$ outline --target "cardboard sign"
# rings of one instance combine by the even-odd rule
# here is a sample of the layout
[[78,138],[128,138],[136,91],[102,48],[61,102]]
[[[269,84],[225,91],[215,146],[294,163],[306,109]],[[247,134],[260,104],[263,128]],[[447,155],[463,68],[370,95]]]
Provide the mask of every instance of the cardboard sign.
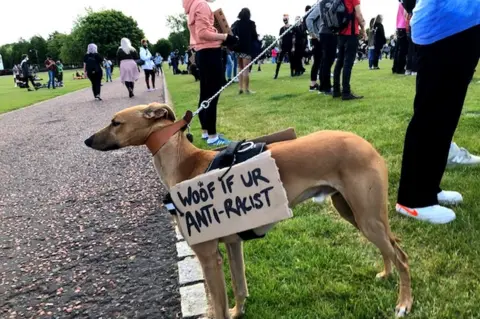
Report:
[[220,33],[225,33],[232,34],[230,27],[227,21],[222,9],[220,8],[213,12],[214,16],[214,26],[218,31]]
[[178,184],[169,191],[176,208],[180,228],[188,244],[192,245],[223,237],[270,224],[293,217],[292,212],[289,207],[286,192],[280,179],[278,168],[270,152],[266,151],[247,161],[233,166],[227,174],[220,180],[228,168],[214,170]]

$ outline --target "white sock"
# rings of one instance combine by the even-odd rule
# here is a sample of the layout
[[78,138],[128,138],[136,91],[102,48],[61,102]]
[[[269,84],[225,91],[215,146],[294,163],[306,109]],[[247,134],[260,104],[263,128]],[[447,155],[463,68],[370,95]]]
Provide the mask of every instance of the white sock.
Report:
[[208,138],[209,137],[208,133],[202,133],[202,138]]
[[218,140],[218,136],[217,136],[213,138],[208,137],[210,138],[207,139],[207,143],[213,143],[217,141]]

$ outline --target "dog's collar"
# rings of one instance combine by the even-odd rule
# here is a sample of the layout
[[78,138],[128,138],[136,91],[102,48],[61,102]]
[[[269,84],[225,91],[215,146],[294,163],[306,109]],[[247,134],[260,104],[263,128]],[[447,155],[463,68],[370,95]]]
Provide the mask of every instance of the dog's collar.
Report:
[[145,144],[153,155],[154,155],[167,143],[170,138],[178,132],[183,129],[188,125],[189,125],[193,117],[192,111],[187,111],[182,119],[173,123],[173,124],[166,126],[150,134],[146,140]]

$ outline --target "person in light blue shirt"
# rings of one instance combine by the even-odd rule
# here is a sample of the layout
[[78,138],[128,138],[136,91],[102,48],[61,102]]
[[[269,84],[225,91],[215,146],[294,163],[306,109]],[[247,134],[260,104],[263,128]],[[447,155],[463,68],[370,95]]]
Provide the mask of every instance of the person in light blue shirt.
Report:
[[156,67],[156,71],[157,75],[163,74],[162,66],[163,60],[162,56],[157,52],[155,55],[154,62]]
[[452,140],[461,114],[468,87],[480,57],[480,0],[416,0],[404,0],[402,2],[408,15],[412,15],[410,24],[413,42],[417,45],[418,70],[416,82],[416,94],[414,102],[414,112],[406,132],[398,197],[396,208],[397,212],[416,219],[438,224],[451,222],[456,216],[454,211],[444,206],[460,204],[463,200],[461,193],[450,191],[443,191],[440,186],[448,158]]

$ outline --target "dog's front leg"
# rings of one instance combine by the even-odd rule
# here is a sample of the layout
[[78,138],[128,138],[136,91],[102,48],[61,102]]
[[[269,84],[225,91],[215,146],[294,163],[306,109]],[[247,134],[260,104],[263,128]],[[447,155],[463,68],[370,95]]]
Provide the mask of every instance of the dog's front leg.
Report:
[[208,289],[214,312],[215,319],[230,319],[226,289],[224,274],[222,268],[223,264],[223,260],[218,250],[218,243],[215,243],[215,249],[201,249],[201,251],[196,251],[197,255],[202,267]]
[[241,318],[244,314],[245,301],[248,296],[248,291],[245,272],[243,249],[243,242],[239,240],[238,242],[226,244],[226,247],[229,260],[233,290],[235,298],[235,307],[229,311],[233,319]]

